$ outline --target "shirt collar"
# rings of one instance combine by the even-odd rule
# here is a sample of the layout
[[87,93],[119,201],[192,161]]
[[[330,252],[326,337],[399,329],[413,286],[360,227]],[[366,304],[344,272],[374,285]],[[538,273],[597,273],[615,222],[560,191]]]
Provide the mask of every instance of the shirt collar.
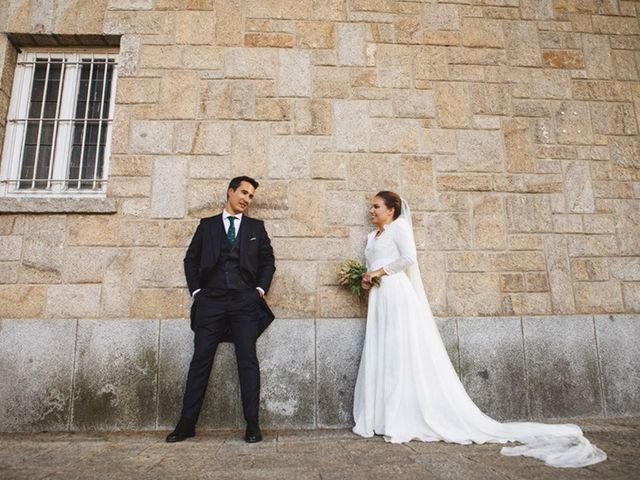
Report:
[[223,214],[223,220],[225,220],[230,216],[234,216],[239,222],[242,218],[242,213],[232,215],[225,210],[227,209],[223,209],[222,216]]

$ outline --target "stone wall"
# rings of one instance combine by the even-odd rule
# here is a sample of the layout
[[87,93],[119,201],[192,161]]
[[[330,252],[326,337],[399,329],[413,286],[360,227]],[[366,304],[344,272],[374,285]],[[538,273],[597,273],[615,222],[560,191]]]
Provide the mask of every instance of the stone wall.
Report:
[[347,257],[361,258],[368,225],[367,205],[372,194],[381,189],[398,190],[412,206],[423,279],[435,314],[442,317],[554,316],[640,313],[640,53],[639,3],[619,0],[473,0],[459,1],[347,0],[136,0],[46,1],[9,0],[0,7],[0,135],[3,136],[17,47],[51,43],[91,43],[100,37],[120,38],[120,59],[107,200],[103,202],[0,201],[0,319],[30,319],[72,328],[77,319],[109,329],[109,322],[145,321],[140,326],[187,317],[190,303],[182,270],[183,253],[200,218],[220,211],[228,178],[238,174],[254,175],[261,183],[251,214],[266,220],[277,258],[277,272],[268,298],[279,321],[311,319],[317,323],[363,318],[366,306],[335,286],[335,264]]

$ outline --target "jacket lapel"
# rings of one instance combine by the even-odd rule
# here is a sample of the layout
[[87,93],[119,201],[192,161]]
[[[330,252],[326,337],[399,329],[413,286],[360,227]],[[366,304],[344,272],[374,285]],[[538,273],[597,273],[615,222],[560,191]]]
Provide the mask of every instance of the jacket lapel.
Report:
[[222,214],[218,214],[220,215],[215,216],[211,225],[210,233],[211,237],[212,252],[214,259],[214,264],[220,254],[222,233],[224,229]]

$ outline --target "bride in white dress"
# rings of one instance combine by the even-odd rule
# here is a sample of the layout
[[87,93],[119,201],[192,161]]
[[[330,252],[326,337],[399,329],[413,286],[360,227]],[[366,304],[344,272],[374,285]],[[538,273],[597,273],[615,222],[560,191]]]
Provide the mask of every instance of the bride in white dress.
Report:
[[[523,455],[537,458],[554,467],[582,467],[606,460],[606,454],[588,441],[578,426],[569,424],[555,425],[525,422],[499,423],[481,412],[466,392],[451,363],[434,320],[422,283],[416,259],[416,250],[408,205],[396,193],[384,191],[374,197],[370,211],[372,222],[378,228],[369,234],[365,253],[368,272],[362,278],[362,288],[370,289],[365,340],[354,395],[354,433],[364,437],[383,434],[385,441],[398,443],[414,440],[451,442],[459,444],[518,441],[520,446],[502,448],[501,453],[508,455]],[[371,287],[373,277],[381,277],[380,287]]]

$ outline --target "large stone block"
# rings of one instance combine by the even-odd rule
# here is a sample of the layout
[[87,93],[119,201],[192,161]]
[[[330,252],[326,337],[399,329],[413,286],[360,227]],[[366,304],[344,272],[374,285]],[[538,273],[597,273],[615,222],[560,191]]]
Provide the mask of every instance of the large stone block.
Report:
[[175,123],[167,121],[143,120],[135,120],[131,122],[130,135],[129,153],[137,153],[164,154],[173,153],[174,147]]
[[506,23],[504,28],[506,49],[509,60],[512,65],[531,67],[537,67],[541,66],[542,60],[538,37],[538,29],[535,22],[529,22],[519,21],[517,22],[510,22]]
[[358,151],[365,151],[368,147],[370,130],[367,103],[363,101],[335,101],[334,106],[336,149],[339,151],[345,151],[349,152]]
[[103,278],[106,260],[108,253],[107,249],[102,247],[66,247],[62,274],[62,280],[66,283],[101,283]]
[[365,45],[365,25],[361,24],[354,23],[350,24],[337,24],[337,43],[338,65],[353,65],[362,66],[366,64]]
[[492,131],[464,131],[460,130],[457,133],[458,169],[465,171],[495,172],[504,170],[505,156],[505,148],[503,138],[501,133]]
[[2,371],[3,381],[0,387],[0,431],[66,431],[69,425],[73,378],[74,350],[76,338],[76,320],[11,320],[0,318],[0,371]]
[[187,314],[186,300],[188,295],[185,288],[138,288],[127,294],[130,299],[130,315],[134,318],[143,318],[147,319],[156,318],[184,318]]
[[413,66],[415,54],[413,49],[409,45],[378,44],[376,52],[376,62],[379,86],[385,88],[410,88],[412,83]]
[[573,317],[523,317],[524,344],[529,398],[531,407],[530,416],[537,419],[553,417],[578,417],[603,415],[602,402],[593,320],[592,316],[577,316]]
[[22,236],[15,235],[13,236],[0,236],[0,261],[17,261],[21,259],[22,247]]
[[229,48],[224,51],[224,69],[226,78],[248,78],[252,79],[269,78],[276,78],[278,53],[275,49],[265,48]]
[[471,227],[468,213],[446,212],[448,213],[435,213],[427,215],[425,219],[426,233],[427,231],[426,244],[427,249],[434,250],[470,249],[471,244]]
[[436,96],[437,118],[442,128],[463,128],[469,126],[471,118],[471,105],[469,88],[464,83],[437,83],[435,90]]
[[500,311],[500,293],[499,276],[495,274],[482,272],[484,273],[449,273],[447,276],[447,300],[448,310],[455,315],[466,315],[470,316],[481,315],[497,315]]
[[186,180],[188,172],[188,157],[156,157],[154,166],[151,205],[151,214],[153,218],[183,218],[185,213],[186,203]]
[[59,281],[61,273],[64,255],[66,220],[64,216],[34,216],[26,217],[22,242],[22,269],[20,273],[21,282],[45,283]]
[[473,229],[474,247],[484,250],[488,249],[499,250],[506,248],[506,238],[505,217],[502,199],[497,196],[484,196],[474,203],[473,210]]
[[556,135],[559,144],[589,144],[593,143],[593,134],[591,124],[591,117],[588,104],[585,102],[562,102],[555,112]]
[[499,421],[524,419],[528,417],[527,387],[525,380],[525,363],[522,338],[521,321],[519,317],[493,317],[489,318],[457,318],[460,358],[460,369],[461,379],[469,395],[483,412]]
[[296,27],[297,44],[299,48],[328,49],[332,49],[336,46],[335,24],[331,22],[323,22],[314,21],[306,22],[297,22]]
[[232,130],[230,122],[199,122],[195,140],[193,147],[193,153],[199,154],[220,155],[225,155],[231,153],[231,134]]
[[637,346],[640,342],[640,320],[637,315],[596,315],[595,324],[600,366],[604,391],[605,411],[608,416],[631,415],[638,415],[640,408],[640,357],[631,353],[637,351]]
[[436,116],[436,112],[434,94],[433,90],[406,90],[395,90],[393,93],[393,109],[396,117],[419,118],[432,118]]
[[333,120],[331,103],[326,100],[298,100],[295,104],[294,114],[295,116],[295,130],[297,134],[316,135],[331,135]]
[[[193,351],[193,333],[190,328],[188,320],[171,320],[161,320],[160,329],[160,342],[158,388],[158,428],[172,429],[179,420],[188,370]],[[239,424],[239,414],[240,410],[238,377],[233,344],[224,343],[219,345],[216,353],[207,391],[198,423],[198,428],[204,429],[221,428],[237,428]]]
[[504,141],[506,153],[506,164],[508,172],[516,172],[520,173],[536,171],[536,165],[534,155],[534,150],[531,138],[530,125],[527,120],[517,119],[510,119],[502,121],[502,127],[504,134]]
[[618,312],[624,311],[621,286],[619,282],[613,281],[607,282],[576,282],[574,286],[576,307],[576,311],[582,313],[595,313]]
[[591,102],[591,113],[593,120],[593,129],[595,133],[607,135],[636,135],[638,131],[633,103],[617,103]]
[[504,35],[501,22],[498,20],[483,18],[463,18],[462,23],[462,41],[464,46],[471,47],[479,47],[500,48],[504,48]]
[[277,319],[258,340],[258,356],[261,366],[262,375],[261,384],[261,424],[270,428],[312,427],[316,425],[315,364],[315,323],[313,319],[287,320]]
[[316,359],[317,365],[316,384],[318,401],[317,422],[317,427],[347,427],[353,425],[352,409],[354,388],[359,366],[365,330],[365,322],[359,318],[351,319],[328,319],[316,320]]
[[69,217],[67,239],[69,245],[84,246],[112,246],[117,245],[117,232],[118,218],[114,216],[92,215],[75,215]]
[[130,310],[130,303],[134,284],[133,279],[133,264],[135,256],[134,252],[130,249],[120,249],[115,251],[107,257],[102,285],[101,311],[101,315],[108,317],[128,317]]
[[635,137],[609,137],[609,141],[611,153],[611,157],[613,161],[613,170],[614,178],[620,180],[625,180],[640,181],[640,141]]
[[209,45],[214,43],[216,28],[216,20],[214,11],[208,11],[203,10],[199,11],[180,11],[175,13],[175,41],[179,44],[200,44]]
[[551,232],[553,229],[550,200],[547,196],[532,195],[515,195],[506,197],[506,208],[508,223],[509,232]]
[[185,287],[185,282],[183,260],[185,253],[185,248],[156,248],[154,249],[141,249],[136,252],[133,271],[135,281],[137,285],[142,285],[145,287]]
[[45,312],[48,318],[93,318],[97,316],[100,308],[101,285],[97,284],[64,284],[60,285],[52,285],[47,288],[47,295],[46,308]]
[[200,77],[198,72],[194,71],[179,71],[171,71],[164,75],[161,80],[158,104],[158,117],[162,119],[194,119],[198,110],[198,104],[200,96]]
[[270,178],[308,178],[310,173],[310,165],[311,147],[309,138],[302,136],[272,136],[269,140],[268,158],[269,164],[268,172]]
[[277,79],[278,91],[278,95],[284,97],[308,97],[311,93],[311,64],[310,53],[303,51],[296,51],[281,49],[278,55],[278,62],[279,66]]
[[568,162],[565,170],[564,181],[564,188],[567,198],[567,207],[571,212],[578,213],[593,213],[595,210],[595,204],[593,196],[593,189],[589,169],[589,165],[585,162]]
[[261,178],[265,177],[267,173],[268,155],[269,131],[268,126],[253,122],[251,123],[240,123],[234,124],[232,130],[231,153],[231,160],[232,170],[241,174],[248,174],[256,178]]
[[122,320],[115,322],[106,322],[102,320],[83,320],[78,323],[74,384],[72,429],[84,430],[155,429],[156,423],[157,376],[158,370],[158,321]]
[[375,118],[370,121],[371,132],[370,147],[371,152],[410,153],[417,152],[419,148],[419,139],[420,125],[415,120],[393,119],[379,119]]
[[306,262],[284,261],[278,261],[277,268],[277,273],[270,288],[268,300],[278,318],[296,318],[314,316],[316,309],[317,271]]
[[255,84],[248,81],[224,81],[216,80],[207,82],[205,85],[201,103],[201,108],[206,118],[219,119],[248,119],[255,118],[256,96],[256,91]]
[[612,78],[614,71],[613,66],[612,53],[608,36],[602,35],[598,35],[582,34],[582,40],[584,55],[584,66],[588,78],[593,79],[605,79]]

